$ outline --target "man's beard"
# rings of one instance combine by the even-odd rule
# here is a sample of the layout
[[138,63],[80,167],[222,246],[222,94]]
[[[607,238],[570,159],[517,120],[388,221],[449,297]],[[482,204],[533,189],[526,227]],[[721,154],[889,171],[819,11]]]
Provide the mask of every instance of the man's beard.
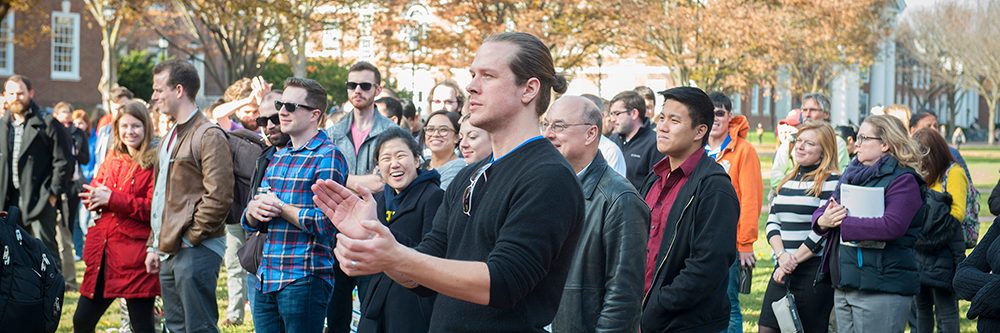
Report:
[[15,100],[8,103],[7,108],[10,111],[16,114],[24,114],[26,111],[28,107],[27,105],[18,100]]
[[249,130],[254,131],[258,129],[255,118],[239,118],[239,121],[243,127]]

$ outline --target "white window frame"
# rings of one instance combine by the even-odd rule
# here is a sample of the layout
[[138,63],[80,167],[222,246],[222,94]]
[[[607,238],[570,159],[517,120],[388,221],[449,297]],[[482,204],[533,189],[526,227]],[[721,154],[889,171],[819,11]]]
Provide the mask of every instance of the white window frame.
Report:
[[10,11],[0,24],[4,25],[7,29],[6,36],[1,36],[6,39],[6,43],[2,45],[3,48],[6,55],[5,61],[0,62],[0,76],[10,76],[14,74],[14,39],[15,15],[13,11]]
[[[51,16],[51,22],[53,29],[51,41],[50,67],[52,80],[67,81],[80,81],[80,50],[81,46],[80,35],[80,14],[71,12],[62,12],[54,11]],[[69,19],[72,23],[73,30],[72,35],[73,48],[71,61],[72,71],[57,71],[55,68],[55,33],[56,21],[60,19]]]

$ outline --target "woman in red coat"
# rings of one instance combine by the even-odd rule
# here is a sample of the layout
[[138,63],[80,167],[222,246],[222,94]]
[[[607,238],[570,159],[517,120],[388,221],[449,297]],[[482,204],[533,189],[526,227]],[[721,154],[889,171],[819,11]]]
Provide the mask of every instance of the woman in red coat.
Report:
[[126,299],[132,330],[137,333],[154,331],[153,318],[154,297],[160,294],[158,275],[147,271],[144,262],[146,255],[146,242],[150,235],[150,215],[153,186],[153,167],[156,157],[156,149],[151,147],[152,129],[148,111],[142,102],[133,101],[122,106],[113,124],[113,147],[90,185],[84,185],[86,192],[79,194],[88,209],[100,215],[95,225],[88,230],[84,251],[85,273],[81,287],[81,294],[73,320],[75,332],[93,332],[102,315],[114,300],[120,297]]

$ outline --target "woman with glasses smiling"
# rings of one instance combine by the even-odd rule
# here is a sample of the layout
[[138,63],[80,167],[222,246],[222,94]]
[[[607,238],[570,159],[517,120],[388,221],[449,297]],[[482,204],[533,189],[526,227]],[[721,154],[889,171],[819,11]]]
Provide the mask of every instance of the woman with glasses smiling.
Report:
[[[860,127],[855,145],[857,154],[846,169],[828,203],[814,212],[812,230],[828,239],[820,272],[829,272],[834,291],[834,302],[839,332],[904,332],[913,299],[920,289],[918,266],[914,248],[922,225],[923,214],[918,214],[924,203],[922,194],[928,189],[922,177],[922,152],[915,142],[909,138],[902,122],[890,116],[878,115],[867,118]],[[847,184],[883,193],[883,215],[872,217],[859,217],[842,204],[842,192]]]
[[466,162],[455,154],[455,150],[458,144],[459,113],[441,110],[433,113],[429,116],[424,127],[425,142],[427,147],[431,152],[431,157],[422,164],[421,169],[426,170],[437,170],[441,175],[441,188],[446,189],[459,171],[466,166]]

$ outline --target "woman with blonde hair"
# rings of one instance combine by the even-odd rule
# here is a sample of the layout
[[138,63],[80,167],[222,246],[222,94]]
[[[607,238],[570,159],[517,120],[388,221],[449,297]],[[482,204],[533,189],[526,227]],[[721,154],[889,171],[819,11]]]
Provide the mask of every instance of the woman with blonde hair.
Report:
[[839,180],[839,174],[836,145],[836,135],[830,126],[822,122],[807,122],[799,127],[792,150],[795,163],[791,171],[777,185],[776,196],[772,199],[767,222],[765,227],[768,241],[778,262],[765,292],[759,323],[760,332],[779,332],[779,325],[772,309],[771,304],[785,296],[786,290],[793,294],[805,332],[827,332],[830,313],[833,306],[833,290],[829,283],[814,283],[815,274],[820,266],[823,247],[820,236],[811,230],[812,213],[829,199]]
[[98,171],[90,185],[84,185],[85,192],[80,195],[87,209],[100,214],[94,226],[89,228],[84,250],[85,273],[76,312],[73,319],[75,332],[92,332],[103,314],[116,298],[125,298],[133,332],[154,332],[153,318],[154,298],[160,294],[158,271],[147,271],[144,261],[146,256],[146,242],[151,232],[150,215],[153,186],[153,167],[156,157],[156,150],[151,143],[153,127],[144,103],[132,101],[123,105],[112,123],[113,143],[107,158]]
[[[890,116],[880,115],[867,118],[860,127],[855,145],[857,154],[844,172],[828,203],[814,212],[812,230],[828,239],[820,272],[827,273],[834,288],[834,301],[837,324],[839,332],[904,332],[913,299],[920,289],[918,266],[914,248],[924,217],[919,214],[926,185],[923,179],[922,154],[899,120]],[[883,200],[870,203],[881,206],[883,214],[873,217],[859,217],[840,204],[842,192],[846,189],[881,193]]]

